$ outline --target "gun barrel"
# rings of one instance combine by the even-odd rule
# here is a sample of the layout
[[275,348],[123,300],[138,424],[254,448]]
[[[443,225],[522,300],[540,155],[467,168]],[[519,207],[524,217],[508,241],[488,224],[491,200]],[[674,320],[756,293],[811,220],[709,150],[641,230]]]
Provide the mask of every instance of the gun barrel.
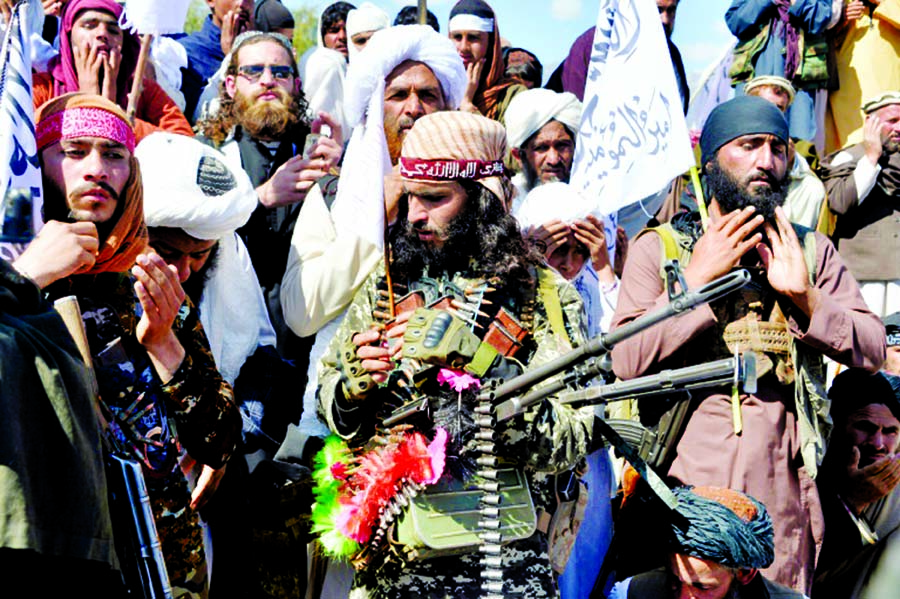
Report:
[[660,309],[635,320],[607,334],[595,337],[582,346],[565,355],[542,366],[505,382],[494,389],[487,389],[480,394],[479,400],[487,399],[498,402],[554,375],[559,373],[584,360],[610,351],[616,344],[670,317],[688,311],[701,304],[714,300],[747,284],[751,278],[744,268],[727,274],[694,291],[688,291]]
[[603,403],[637,396],[664,393],[679,390],[687,390],[733,383],[735,369],[741,370],[741,359],[727,358],[690,367],[662,371],[654,375],[562,393],[558,400],[563,403]]

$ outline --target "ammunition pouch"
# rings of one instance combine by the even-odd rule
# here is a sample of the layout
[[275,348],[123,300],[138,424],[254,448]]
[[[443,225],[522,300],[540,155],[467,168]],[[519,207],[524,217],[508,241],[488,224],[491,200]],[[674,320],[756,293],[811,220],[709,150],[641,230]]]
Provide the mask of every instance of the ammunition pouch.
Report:
[[412,500],[404,515],[395,526],[393,542],[405,558],[410,561],[470,553],[476,551],[483,541],[480,535],[483,510],[495,510],[499,515],[500,526],[496,531],[500,537],[500,544],[506,544],[530,537],[536,530],[537,518],[528,483],[523,471],[515,468],[501,468],[496,471],[499,488],[497,495],[499,499],[496,505],[486,506],[482,503],[485,493],[483,489],[454,479],[443,479],[419,494]]

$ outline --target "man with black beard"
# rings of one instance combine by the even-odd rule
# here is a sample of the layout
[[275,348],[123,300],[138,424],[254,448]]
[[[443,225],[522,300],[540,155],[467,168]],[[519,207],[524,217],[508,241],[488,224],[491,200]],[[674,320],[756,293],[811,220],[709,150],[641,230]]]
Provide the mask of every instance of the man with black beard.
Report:
[[900,525],[900,454],[900,377],[882,371],[874,374],[850,368],[837,375],[829,392],[833,407],[834,428],[818,485],[825,515],[826,536],[816,571],[816,583],[813,596],[831,596],[855,599],[862,596],[870,575],[879,563],[886,564],[881,555],[888,543],[896,543],[896,531]]
[[897,260],[884,258],[897,256],[900,251],[900,209],[897,201],[900,196],[900,91],[891,91],[873,98],[862,106],[865,117],[864,142],[843,149],[823,159],[820,173],[826,188],[830,209],[839,216],[833,237],[854,276],[860,281],[863,294],[872,310],[884,316],[900,310],[900,267]]
[[[359,505],[352,515],[330,510],[327,497],[320,496],[313,516],[321,533],[332,540],[351,537],[358,545],[328,543],[331,555],[349,557],[357,569],[351,597],[475,597],[486,587],[498,596],[555,597],[557,590],[547,553],[547,524],[554,509],[554,474],[577,464],[591,450],[593,411],[547,401],[504,423],[494,422],[488,404],[475,407],[478,382],[534,368],[583,342],[581,302],[573,288],[548,267],[524,239],[505,206],[511,187],[502,163],[506,150],[506,132],[498,122],[466,112],[438,112],[419,118],[404,139],[399,163],[402,188],[397,222],[388,235],[391,249],[388,273],[382,265],[362,285],[320,366],[319,412],[333,432],[344,438],[359,465],[341,486],[339,505]],[[429,511],[443,520],[429,526],[427,544],[401,531],[394,540],[375,530],[392,524],[376,515],[380,512],[396,516],[399,531]],[[401,458],[409,449],[428,445],[428,451]],[[405,417],[391,418],[393,410],[413,408]],[[503,505],[503,509],[479,512],[479,505]],[[451,544],[439,539],[455,529]]]
[[[283,362],[275,349],[276,336],[268,315],[266,303],[244,244],[235,231],[246,223],[258,205],[257,195],[247,175],[241,169],[228,166],[223,153],[186,136],[158,133],[147,137],[135,151],[144,175],[144,209],[151,247],[176,273],[188,297],[196,304],[219,373],[232,386],[243,424],[241,441],[227,471],[205,468],[198,475],[213,480],[212,489],[219,488],[207,503],[208,496],[197,498],[191,507],[199,510],[207,526],[214,559],[211,576],[210,596],[258,596],[263,587],[275,596],[297,596],[305,584],[305,544],[282,541],[293,538],[291,530],[270,515],[278,511],[271,483],[272,461],[289,423],[299,421],[301,406],[293,396],[298,373]],[[275,565],[270,561],[273,554],[294,556]]]
[[[663,260],[678,259],[684,267],[684,279],[689,288],[697,288],[738,267],[749,269],[753,281],[738,292],[660,324],[618,344],[612,352],[615,373],[625,379],[751,351],[760,355],[757,393],[739,395],[728,386],[695,392],[691,402],[676,402],[671,410],[679,410],[684,422],[676,432],[667,460],[658,466],[680,483],[735,488],[760,500],[770,510],[775,530],[775,562],[763,574],[800,592],[809,592],[817,546],[822,538],[821,509],[813,481],[822,458],[829,427],[823,354],[841,363],[874,371],[884,362],[885,342],[881,321],[866,308],[858,286],[830,242],[823,236],[788,222],[782,207],[788,130],[783,114],[766,99],[744,96],[719,105],[708,117],[700,142],[709,196],[709,222],[704,230],[688,217],[640,234],[629,251],[612,326],[614,330],[668,301],[661,271]],[[659,404],[640,404],[643,423],[653,426],[661,419]]]

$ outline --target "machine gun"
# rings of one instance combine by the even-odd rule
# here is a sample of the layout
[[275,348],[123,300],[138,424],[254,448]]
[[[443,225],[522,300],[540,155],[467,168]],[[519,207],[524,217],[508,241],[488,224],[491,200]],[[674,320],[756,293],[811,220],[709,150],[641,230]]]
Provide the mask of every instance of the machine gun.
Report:
[[[750,281],[749,273],[743,269],[731,272],[696,290],[687,290],[677,261],[671,261],[665,265],[670,303],[609,333],[595,337],[580,347],[540,367],[506,381],[486,386],[478,398],[492,401],[497,422],[502,422],[523,413],[534,404],[575,384],[582,385],[599,376],[608,376],[612,365],[607,355],[616,344],[670,317],[679,315],[705,303],[712,301],[740,288]],[[570,403],[597,403],[652,393],[669,393],[678,388],[688,389],[722,384],[723,376],[736,383],[755,385],[755,362],[744,357],[732,358],[698,366],[660,373],[651,377],[641,377],[625,383],[617,383],[565,394],[561,400]],[[518,395],[537,384],[561,372],[568,373],[559,380],[527,393]],[[676,282],[681,288],[676,292]]]
[[[598,404],[616,400],[679,393],[689,396],[691,390],[730,383],[746,392],[754,392],[756,388],[756,355],[750,353],[695,366],[672,370],[627,381],[568,391],[574,386],[582,386],[598,376],[607,381],[612,378],[609,353],[616,344],[668,318],[688,311],[699,305],[712,301],[740,288],[750,281],[749,273],[742,269],[727,274],[696,290],[688,290],[677,262],[673,260],[665,265],[670,303],[662,308],[633,321],[608,334],[596,337],[577,349],[541,367],[506,381],[493,381],[479,393],[479,401],[492,403],[495,422],[500,423],[521,414],[550,395],[557,394],[560,402],[578,405]],[[667,447],[655,433],[632,421],[607,421],[598,417],[596,421],[599,432],[620,451],[670,509],[677,508],[677,500],[665,484],[647,463],[656,464],[665,456]],[[558,380],[529,391],[535,385],[561,372],[567,373]]]

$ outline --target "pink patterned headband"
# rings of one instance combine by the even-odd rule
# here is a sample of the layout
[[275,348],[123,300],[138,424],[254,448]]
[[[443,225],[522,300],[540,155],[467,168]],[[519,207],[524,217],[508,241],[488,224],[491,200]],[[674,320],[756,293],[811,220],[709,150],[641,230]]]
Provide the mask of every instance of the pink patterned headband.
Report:
[[400,157],[400,173],[403,178],[417,180],[448,181],[460,179],[471,179],[476,180],[490,177],[503,175],[505,170],[503,162],[499,160],[495,161],[438,159],[433,160],[427,159],[417,159]]
[[84,137],[99,137],[123,144],[130,152],[134,153],[135,143],[135,138],[133,129],[129,124],[113,113],[101,108],[89,107],[76,107],[63,110],[41,120],[36,127],[37,146],[39,150],[60,140]]

